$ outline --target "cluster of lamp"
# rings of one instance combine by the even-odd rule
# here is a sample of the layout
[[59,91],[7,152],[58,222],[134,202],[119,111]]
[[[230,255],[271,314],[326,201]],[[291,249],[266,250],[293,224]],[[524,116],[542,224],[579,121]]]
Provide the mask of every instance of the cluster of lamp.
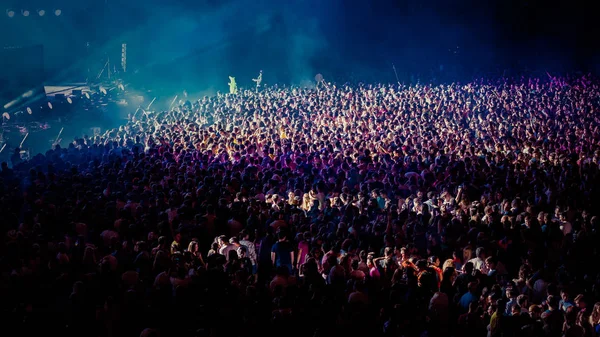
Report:
[[[16,16],[16,11],[12,9],[7,9],[6,11],[6,15],[10,18],[12,18]],[[30,11],[26,9],[22,9],[21,11],[21,15],[25,17],[29,17],[31,13]],[[37,9],[37,14],[41,17],[45,16],[46,14],[46,10],[42,9]],[[59,9],[55,9],[54,11],[54,15],[57,16],[61,16],[63,10]]]
[[[5,121],[9,121],[11,118],[11,114],[8,112],[4,112],[2,115],[2,120]],[[73,104],[73,99],[70,97],[66,97],[65,100],[68,104]],[[33,111],[31,107],[27,107],[25,111],[28,113],[26,114],[32,115]],[[51,110],[53,109],[53,105],[49,100],[47,103],[47,107]],[[90,97],[90,96],[88,92],[87,92],[83,94],[89,101]],[[24,111],[18,111],[13,114],[15,115],[19,115],[24,113]],[[40,106],[40,109],[45,108],[44,106]],[[106,91],[103,91],[104,95],[106,95]],[[6,104],[4,107],[7,108]]]

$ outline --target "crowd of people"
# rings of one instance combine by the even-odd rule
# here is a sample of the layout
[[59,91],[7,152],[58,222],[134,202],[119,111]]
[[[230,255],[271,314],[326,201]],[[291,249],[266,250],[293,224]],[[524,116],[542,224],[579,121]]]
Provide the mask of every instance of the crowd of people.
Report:
[[132,114],[127,124],[101,135],[78,138],[66,147],[57,146],[26,161],[1,164],[0,225],[4,237],[0,246],[0,304],[5,328],[28,336],[54,332],[71,336],[441,336],[600,336],[600,270],[597,265],[600,188],[600,82],[590,75],[576,78],[543,80],[532,78],[437,85],[321,85],[316,88],[266,88],[204,98],[161,112],[142,111]]

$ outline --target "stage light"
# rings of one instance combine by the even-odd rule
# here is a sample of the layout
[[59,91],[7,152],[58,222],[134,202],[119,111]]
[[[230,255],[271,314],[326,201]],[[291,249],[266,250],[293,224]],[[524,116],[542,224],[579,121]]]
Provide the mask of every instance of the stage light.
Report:
[[4,109],[7,109],[11,107],[17,103],[20,100],[16,99],[14,100],[13,100],[4,105]]
[[6,13],[9,18],[13,18],[15,15],[15,11],[11,9],[7,9],[6,12]]
[[39,9],[38,11],[38,15],[40,16],[44,16],[45,14],[45,10],[43,9]]
[[72,97],[67,97],[67,102],[70,104],[74,103],[73,102],[71,98]]
[[55,16],[60,16],[62,13],[61,9],[56,9],[54,12]]
[[28,108],[26,109],[28,114],[31,115],[33,111],[32,110],[30,107],[26,107]]
[[27,9],[21,11],[21,12],[23,16],[28,17],[30,14],[29,10],[25,10]]

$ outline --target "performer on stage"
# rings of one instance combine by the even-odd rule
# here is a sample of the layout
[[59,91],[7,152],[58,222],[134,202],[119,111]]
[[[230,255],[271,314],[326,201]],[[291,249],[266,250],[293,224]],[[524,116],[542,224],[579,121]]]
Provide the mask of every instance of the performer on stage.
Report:
[[255,83],[256,81],[256,90],[258,91],[260,87],[262,80],[262,74],[263,76],[262,70],[260,70],[259,75],[257,78],[253,79],[252,79]]
[[230,94],[237,94],[237,84],[235,78],[236,77],[229,76],[230,82],[228,84],[230,88]]

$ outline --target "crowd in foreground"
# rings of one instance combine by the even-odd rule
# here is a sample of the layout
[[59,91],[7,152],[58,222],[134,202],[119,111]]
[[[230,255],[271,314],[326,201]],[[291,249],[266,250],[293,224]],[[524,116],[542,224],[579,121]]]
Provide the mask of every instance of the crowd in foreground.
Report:
[[575,79],[543,81],[536,78],[433,86],[422,85],[322,86],[316,89],[272,88],[204,98],[166,112],[136,112],[124,126],[96,137],[83,137],[62,148],[58,146],[25,162],[2,163],[0,175],[0,229],[4,236],[0,248],[0,308],[5,330],[24,335],[57,334],[69,336],[501,336],[574,336],[595,337],[600,335],[600,271],[598,267],[600,120],[600,82],[590,76]]

